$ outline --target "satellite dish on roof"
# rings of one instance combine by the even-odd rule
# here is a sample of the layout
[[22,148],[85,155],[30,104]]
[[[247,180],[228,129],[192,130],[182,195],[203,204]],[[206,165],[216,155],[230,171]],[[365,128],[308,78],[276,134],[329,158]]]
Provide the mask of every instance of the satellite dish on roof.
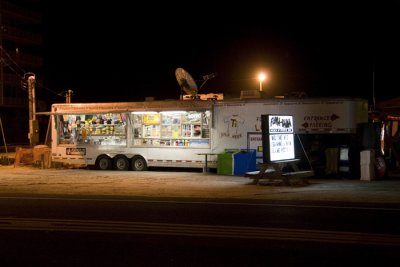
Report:
[[196,96],[198,91],[198,89],[197,85],[195,81],[189,73],[182,68],[177,68],[175,72],[176,80],[177,78],[178,83],[183,91],[188,94],[192,96]]
[[[178,82],[181,88],[181,100],[183,100],[183,95],[182,93],[183,91],[191,97],[191,99],[197,99],[200,97],[197,95],[198,89],[198,87],[195,81],[189,73],[182,68],[177,68],[175,71],[175,75]],[[215,73],[211,73],[211,74],[203,76],[203,81],[200,87],[200,88],[210,79],[215,78],[217,74]]]

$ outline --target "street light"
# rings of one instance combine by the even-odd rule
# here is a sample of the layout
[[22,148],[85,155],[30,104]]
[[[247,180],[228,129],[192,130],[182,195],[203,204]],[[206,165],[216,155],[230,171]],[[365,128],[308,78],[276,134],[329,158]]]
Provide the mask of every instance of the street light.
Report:
[[260,93],[262,90],[262,83],[266,78],[266,74],[264,73],[259,73],[258,77],[260,84]]

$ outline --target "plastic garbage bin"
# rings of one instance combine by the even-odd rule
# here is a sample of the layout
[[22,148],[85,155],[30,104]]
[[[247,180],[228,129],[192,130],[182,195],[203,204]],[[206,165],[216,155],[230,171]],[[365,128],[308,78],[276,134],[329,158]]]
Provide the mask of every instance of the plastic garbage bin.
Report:
[[245,150],[233,149],[227,149],[222,153],[218,154],[217,163],[217,174],[226,175],[243,175],[247,172],[256,170],[256,150],[254,149]]
[[233,175],[233,162],[234,154],[240,150],[238,149],[225,149],[224,152],[217,155],[217,174],[224,175]]
[[247,150],[242,150],[233,154],[233,175],[243,175],[247,172],[254,171],[256,170],[256,150],[254,149],[251,149]]

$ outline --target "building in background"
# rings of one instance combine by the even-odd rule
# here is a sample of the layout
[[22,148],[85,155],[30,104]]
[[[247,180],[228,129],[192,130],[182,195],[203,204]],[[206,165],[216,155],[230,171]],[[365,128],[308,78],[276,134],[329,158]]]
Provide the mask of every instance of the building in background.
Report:
[[41,84],[41,74],[43,66],[43,56],[42,45],[43,41],[42,32],[41,0],[0,0],[0,107],[0,116],[7,145],[11,144],[28,144],[29,120],[29,110],[27,80],[30,73],[35,74],[36,84]]

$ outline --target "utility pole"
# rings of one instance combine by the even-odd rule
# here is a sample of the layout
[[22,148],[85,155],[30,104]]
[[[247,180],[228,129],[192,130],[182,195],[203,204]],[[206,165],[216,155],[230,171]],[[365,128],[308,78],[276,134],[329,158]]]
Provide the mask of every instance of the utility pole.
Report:
[[3,65],[3,46],[2,48],[3,40],[3,35],[4,27],[2,21],[3,21],[2,16],[2,9],[1,7],[2,1],[0,0],[0,104],[4,104],[4,75],[3,70],[4,72]]
[[66,103],[71,103],[71,96],[72,98],[73,91],[69,89],[66,93]]
[[28,73],[24,75],[29,75],[28,79],[28,83],[29,105],[29,132],[28,137],[30,141],[30,146],[32,147],[36,145],[39,141],[39,127],[38,122],[36,119],[36,108],[35,101],[36,103],[35,94],[35,75],[32,73]]

